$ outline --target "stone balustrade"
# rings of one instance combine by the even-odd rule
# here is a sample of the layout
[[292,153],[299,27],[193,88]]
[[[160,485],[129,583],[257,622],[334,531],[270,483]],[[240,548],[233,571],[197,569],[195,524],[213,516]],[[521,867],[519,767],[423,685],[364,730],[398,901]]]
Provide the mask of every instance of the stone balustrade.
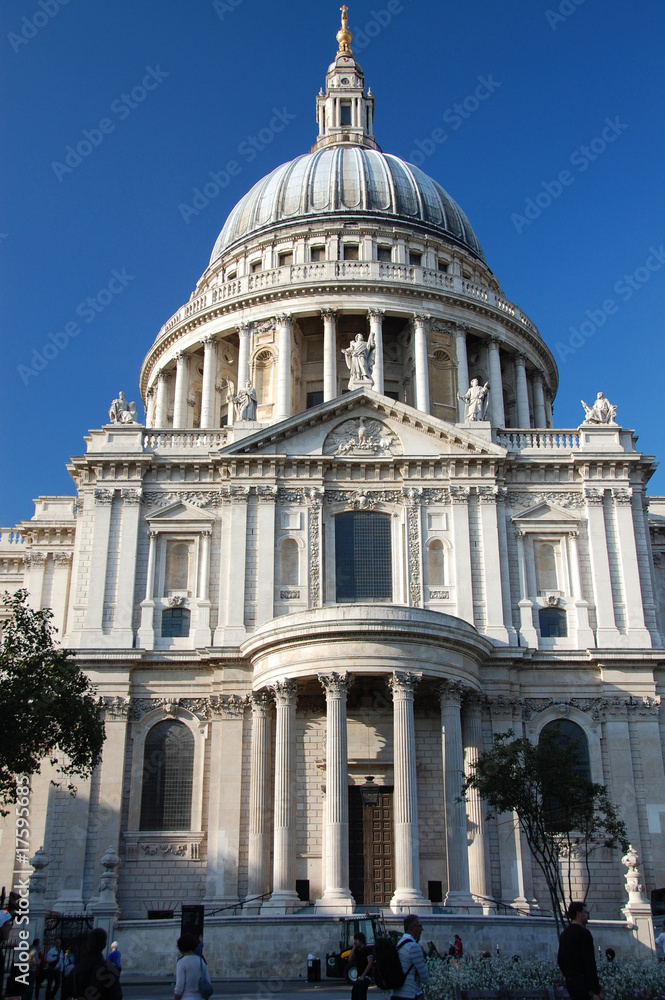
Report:
[[496,443],[512,452],[520,452],[527,449],[534,449],[540,451],[576,450],[580,448],[580,437],[578,429],[543,430],[521,429],[498,431],[496,438]]
[[193,429],[172,431],[168,430],[149,430],[143,437],[143,450],[156,452],[165,450],[180,451],[199,448],[208,450],[223,447],[227,442],[228,435],[226,429],[212,430]]
[[0,530],[0,550],[5,550],[10,549],[14,553],[18,547],[24,546],[25,540],[23,536],[13,527],[2,527]]

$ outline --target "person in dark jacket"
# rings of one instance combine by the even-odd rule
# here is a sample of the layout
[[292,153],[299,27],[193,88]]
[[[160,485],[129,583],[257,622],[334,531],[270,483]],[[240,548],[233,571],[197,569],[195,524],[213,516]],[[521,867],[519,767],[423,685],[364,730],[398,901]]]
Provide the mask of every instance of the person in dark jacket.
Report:
[[566,987],[572,1000],[604,1000],[604,995],[599,982],[592,934],[586,927],[589,917],[589,912],[584,902],[577,901],[570,904],[567,913],[570,923],[561,934],[557,962],[565,978]]
[[119,974],[117,968],[104,958],[103,951],[107,943],[107,935],[104,928],[93,928],[88,937],[86,953],[75,967],[72,973],[73,981],[70,995],[81,1000],[122,1000],[122,992],[119,982]]

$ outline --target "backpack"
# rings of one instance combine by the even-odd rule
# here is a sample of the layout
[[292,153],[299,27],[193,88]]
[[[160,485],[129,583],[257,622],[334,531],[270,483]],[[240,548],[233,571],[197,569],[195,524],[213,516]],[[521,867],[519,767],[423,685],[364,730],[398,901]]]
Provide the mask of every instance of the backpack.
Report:
[[374,961],[371,971],[372,978],[380,990],[392,990],[399,989],[404,983],[407,976],[413,967],[413,963],[404,973],[400,959],[399,950],[406,941],[402,941],[398,946],[393,939],[388,937],[377,937],[374,947]]

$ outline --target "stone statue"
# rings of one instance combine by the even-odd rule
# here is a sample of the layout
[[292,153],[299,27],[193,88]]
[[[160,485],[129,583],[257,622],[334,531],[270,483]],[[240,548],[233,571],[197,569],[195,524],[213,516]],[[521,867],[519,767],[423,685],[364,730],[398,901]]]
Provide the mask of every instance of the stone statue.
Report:
[[357,334],[347,349],[342,349],[347,367],[351,372],[348,385],[349,391],[360,387],[373,385],[372,372],[374,362],[375,348],[374,334],[371,332],[366,342],[361,333]]
[[256,421],[257,417],[257,394],[250,380],[247,380],[244,388],[240,389],[237,395],[231,397],[234,407],[236,418],[239,421]]
[[118,398],[112,401],[109,411],[109,419],[111,423],[117,423],[128,424],[137,422],[137,408],[135,402],[127,402],[124,391],[119,391]]
[[584,423],[589,424],[604,424],[615,425],[615,419],[617,406],[610,403],[608,399],[604,396],[603,392],[598,392],[597,397],[591,408],[582,399],[581,403],[585,411],[585,418]]
[[472,422],[485,420],[488,406],[488,401],[489,384],[487,381],[484,386],[480,386],[478,378],[472,378],[470,386],[466,393],[462,395],[458,393],[458,399],[465,401],[465,412],[464,416],[465,422]]

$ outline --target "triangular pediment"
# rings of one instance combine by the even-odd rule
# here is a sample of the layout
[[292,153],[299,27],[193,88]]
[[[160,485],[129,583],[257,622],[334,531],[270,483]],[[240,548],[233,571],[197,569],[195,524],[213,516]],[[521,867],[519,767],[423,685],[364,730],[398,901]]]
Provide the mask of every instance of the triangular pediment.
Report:
[[542,526],[566,523],[577,524],[580,518],[569,511],[547,501],[543,501],[512,517],[512,522],[524,525]]
[[148,522],[157,526],[161,524],[174,524],[192,525],[196,523],[210,523],[215,520],[215,515],[184,501],[178,501],[161,508],[158,512],[145,516]]
[[287,419],[238,438],[221,449],[219,454],[285,454],[306,456],[329,455],[352,458],[387,458],[405,455],[409,456],[451,454],[502,457],[507,454],[506,450],[485,437],[367,389],[358,389],[299,413]]

